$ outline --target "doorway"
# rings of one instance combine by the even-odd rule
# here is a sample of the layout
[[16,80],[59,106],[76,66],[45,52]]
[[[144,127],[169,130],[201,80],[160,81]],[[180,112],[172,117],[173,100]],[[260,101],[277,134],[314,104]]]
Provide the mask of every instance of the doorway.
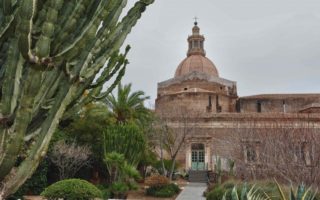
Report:
[[205,170],[205,153],[204,144],[198,143],[196,143],[191,145],[191,169],[194,170]]

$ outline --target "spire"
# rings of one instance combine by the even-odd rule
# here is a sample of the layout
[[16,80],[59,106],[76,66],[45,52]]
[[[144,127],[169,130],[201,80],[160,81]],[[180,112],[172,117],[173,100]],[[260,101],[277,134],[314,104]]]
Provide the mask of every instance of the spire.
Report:
[[200,29],[198,26],[197,17],[195,17],[194,27],[192,29],[192,35],[188,37],[189,48],[187,54],[187,56],[196,55],[200,55],[205,56],[206,52],[205,54],[204,45],[204,41],[205,39],[203,35],[200,35]]

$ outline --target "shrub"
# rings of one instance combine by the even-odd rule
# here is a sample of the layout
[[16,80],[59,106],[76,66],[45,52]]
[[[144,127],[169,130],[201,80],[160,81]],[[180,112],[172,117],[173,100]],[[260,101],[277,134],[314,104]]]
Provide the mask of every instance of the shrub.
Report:
[[206,199],[209,200],[221,200],[226,191],[224,188],[220,187],[217,187],[215,188],[207,194]]
[[112,193],[115,198],[125,198],[126,194],[129,190],[129,188],[127,184],[122,182],[115,182],[111,185],[110,189]]
[[100,190],[102,194],[103,199],[109,199],[111,196],[111,192],[107,185],[105,185],[99,184],[101,185],[96,185],[97,188],[100,189]]
[[167,184],[169,185],[155,186],[150,187],[146,190],[146,194],[150,196],[159,197],[171,197],[180,192],[180,188],[177,185],[173,184]]
[[63,198],[67,200],[87,200],[95,198],[101,198],[102,196],[102,192],[96,187],[92,184],[84,180],[76,179],[67,179],[55,183],[46,188],[41,194],[41,196],[43,196],[49,199],[50,200],[61,198]]
[[161,186],[168,185],[170,181],[169,180],[167,177],[160,175],[154,175],[149,177],[145,180],[145,184],[151,187],[156,187]]

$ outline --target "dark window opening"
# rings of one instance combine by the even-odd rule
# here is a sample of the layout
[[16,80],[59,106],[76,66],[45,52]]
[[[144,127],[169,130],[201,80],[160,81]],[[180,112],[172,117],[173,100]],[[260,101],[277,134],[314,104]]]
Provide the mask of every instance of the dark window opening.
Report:
[[184,88],[184,90],[188,90],[188,88]]
[[257,112],[260,113],[262,112],[262,105],[260,101],[258,101],[257,104]]
[[217,94],[216,99],[216,110],[218,113],[222,112],[222,108],[219,104],[219,97]]
[[241,111],[241,104],[240,100],[237,100],[236,103],[236,112],[240,113]]
[[207,110],[208,112],[212,110],[212,102],[211,95],[209,95],[208,98],[208,103]]
[[247,162],[256,162],[257,160],[257,154],[255,149],[254,146],[250,145],[246,147],[246,152]]

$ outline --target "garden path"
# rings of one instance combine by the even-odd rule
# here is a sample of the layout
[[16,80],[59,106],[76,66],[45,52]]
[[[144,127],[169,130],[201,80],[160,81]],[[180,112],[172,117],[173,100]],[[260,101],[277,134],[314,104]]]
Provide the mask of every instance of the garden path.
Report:
[[203,193],[206,189],[207,188],[207,184],[205,183],[188,183],[190,184],[186,185],[182,192],[180,193],[176,199],[177,200],[205,200],[205,197],[203,197]]

